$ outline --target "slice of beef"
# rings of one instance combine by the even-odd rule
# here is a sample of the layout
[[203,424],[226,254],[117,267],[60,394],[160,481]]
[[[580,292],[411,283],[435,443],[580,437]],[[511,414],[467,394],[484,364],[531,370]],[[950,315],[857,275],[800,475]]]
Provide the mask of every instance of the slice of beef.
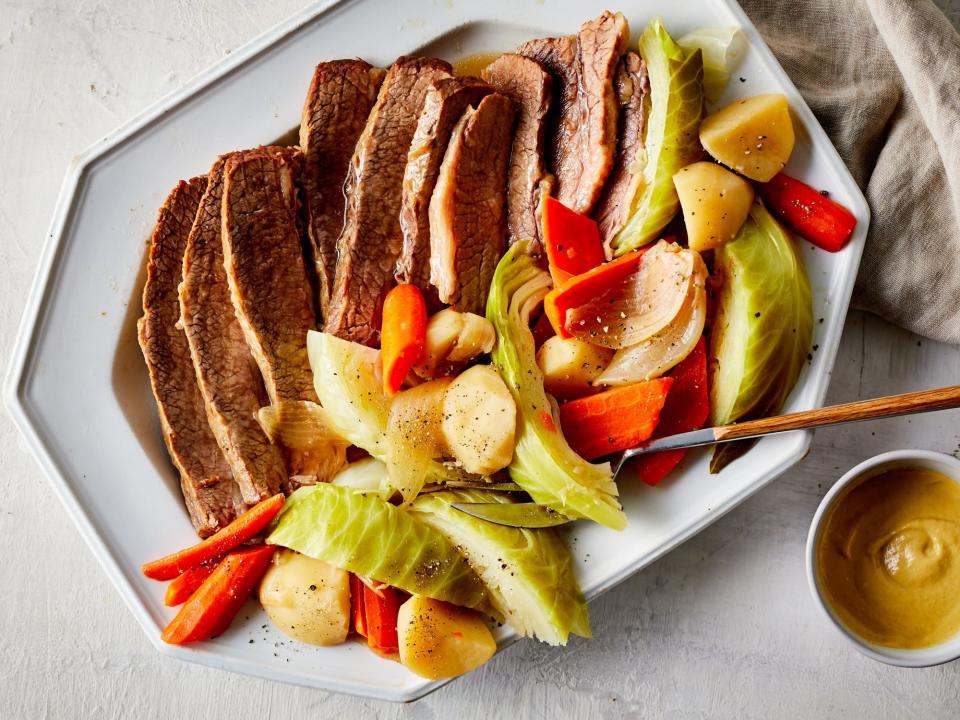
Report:
[[303,110],[300,129],[300,146],[304,155],[303,198],[307,221],[307,231],[316,268],[320,310],[325,315],[332,290],[337,255],[336,244],[343,227],[345,197],[343,188],[353,150],[377,96],[385,71],[358,59],[323,62],[316,67]]
[[[311,289],[297,225],[297,185],[302,169],[303,156],[296,148],[263,148],[234,154],[226,160],[223,173],[222,234],[225,271],[235,312],[251,352],[259,367],[271,403],[278,404],[288,401],[306,401],[318,403],[306,349],[307,332],[317,328]],[[285,485],[288,492],[313,480],[327,480],[345,464],[345,447],[336,450],[307,452],[297,448],[288,448],[288,472],[297,479]]]
[[554,115],[549,141],[550,168],[556,177],[556,198],[578,212],[589,214],[598,200],[613,163],[616,144],[618,106],[614,83],[620,58],[626,50],[629,34],[628,22],[621,13],[606,12],[595,19],[584,23],[576,36],[531,41],[518,48],[517,53],[539,61],[553,76],[559,101]]
[[158,221],[151,239],[143,297],[143,316],[138,322],[138,338],[146,361],[152,389],[157,403],[163,437],[171,458],[180,475],[182,491],[189,514],[198,534],[205,537],[224,527],[246,509],[231,470],[208,424],[204,402],[199,390],[185,334],[178,326],[180,311],[177,294],[187,240],[207,182],[205,176],[180,183],[169,195],[159,213]]
[[506,235],[505,201],[507,173],[515,111],[511,99],[495,92],[484,98],[476,109],[468,108],[454,130],[447,148],[429,208],[431,245],[430,254],[431,282],[437,289],[442,302],[456,306],[461,312],[484,313],[488,290],[496,265],[504,250]]
[[618,76],[618,95],[621,105],[617,151],[614,166],[595,214],[600,233],[608,258],[611,256],[610,241],[624,226],[629,216],[632,202],[643,176],[641,168],[636,162],[638,152],[643,149],[643,136],[646,119],[646,100],[649,90],[646,66],[636,53],[630,52],[624,56]]
[[263,383],[234,312],[224,266],[221,226],[224,157],[219,158],[208,175],[208,182],[189,237],[183,261],[183,281],[180,288],[180,303],[183,325],[189,345],[199,387],[205,402],[209,424],[232,470],[246,503],[253,504],[280,491],[288,479],[280,449],[271,444],[255,417],[264,400]]
[[540,242],[539,207],[542,194],[549,194],[552,181],[544,166],[544,142],[551,97],[551,77],[537,61],[517,54],[504,54],[482,71],[483,78],[499,92],[512,100],[517,111],[517,119],[510,157],[507,186],[507,227],[509,243],[526,238]]
[[430,284],[430,253],[429,204],[452,131],[468,107],[475,106],[493,90],[488,84],[473,76],[439,79],[428,89],[415,133],[408,152],[403,184],[400,223],[403,234],[403,248],[397,264],[396,281],[414,284],[423,291],[428,300],[435,300],[435,290]]
[[378,342],[382,300],[394,283],[394,273],[403,243],[399,217],[402,200],[402,185],[407,156],[427,91],[433,81],[453,75],[449,63],[437,59],[404,57],[397,60],[389,69],[381,87],[375,104],[355,149],[345,185],[347,199],[344,228],[338,241],[338,257],[333,289],[324,328],[327,332],[349,340],[372,345]]

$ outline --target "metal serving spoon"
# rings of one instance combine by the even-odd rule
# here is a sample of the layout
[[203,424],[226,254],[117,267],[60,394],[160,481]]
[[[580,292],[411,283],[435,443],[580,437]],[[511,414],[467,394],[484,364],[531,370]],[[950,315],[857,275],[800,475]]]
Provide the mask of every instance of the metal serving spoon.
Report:
[[811,410],[693,431],[650,440],[633,449],[626,450],[612,460],[613,473],[615,477],[630,459],[645,454],[760,437],[790,431],[836,425],[881,418],[898,416],[960,407],[960,386],[951,386],[942,388],[908,393],[842,404]]

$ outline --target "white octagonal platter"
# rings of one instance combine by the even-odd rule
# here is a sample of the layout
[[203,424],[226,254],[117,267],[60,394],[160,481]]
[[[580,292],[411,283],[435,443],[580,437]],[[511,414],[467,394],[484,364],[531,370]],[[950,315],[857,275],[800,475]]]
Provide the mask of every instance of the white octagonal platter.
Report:
[[[359,56],[384,67],[400,54],[436,54],[451,60],[472,53],[509,50],[528,38],[571,33],[584,21],[609,8],[626,13],[635,39],[652,16],[659,15],[674,36],[706,26],[741,26],[751,46],[721,102],[762,92],[783,92],[791,100],[797,127],[797,144],[788,171],[834,197],[853,211],[859,223],[852,242],[838,255],[803,246],[815,300],[814,353],[787,405],[788,412],[817,407],[824,397],[870,218],[867,205],[817,121],[740,8],[731,0],[632,0],[620,7],[595,0],[547,4],[541,0],[393,0],[356,0],[312,7],[270,31],[88,150],[68,170],[27,307],[5,387],[7,406],[75,523],[150,639],[160,651],[181,659],[281,681],[396,701],[409,701],[439,687],[353,643],[329,649],[296,644],[275,633],[252,601],[227,633],[214,640],[183,648],[162,644],[158,635],[173,613],[163,605],[164,586],[140,576],[139,564],[196,540],[182,503],[175,473],[168,461],[135,332],[140,306],[145,248],[159,206],[177,180],[204,173],[218,153],[270,142],[295,128],[314,65],[321,60]],[[680,469],[655,489],[627,477],[619,484],[631,526],[621,534],[580,522],[571,532],[578,577],[588,597],[597,596],[705,527],[802,458],[811,443],[808,432],[768,438],[718,476],[707,474],[707,451],[691,453]]]

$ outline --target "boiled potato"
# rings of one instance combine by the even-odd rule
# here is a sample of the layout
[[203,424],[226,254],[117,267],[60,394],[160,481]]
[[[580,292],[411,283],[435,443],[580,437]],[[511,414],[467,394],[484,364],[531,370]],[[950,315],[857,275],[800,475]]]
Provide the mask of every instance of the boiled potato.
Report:
[[496,650],[496,643],[487,624],[478,612],[441,601],[414,595],[401,605],[398,616],[398,628],[399,651],[401,663],[416,674],[432,680],[459,676],[480,666],[492,657]]
[[483,475],[489,475],[509,465],[513,457],[516,427],[516,403],[496,369],[490,366],[475,365],[457,376],[447,389],[443,399],[441,429],[449,450],[467,472]]
[[425,378],[434,377],[450,370],[453,364],[466,362],[483,353],[488,353],[492,350],[496,337],[492,323],[487,319],[472,313],[462,313],[448,307],[433,315],[428,321],[424,354],[423,358],[415,369],[418,375]]
[[578,338],[563,339],[558,336],[554,336],[545,341],[537,353],[536,360],[544,376],[544,384],[547,391],[559,399],[572,399],[594,393],[599,390],[591,384],[605,369],[614,355],[614,350],[593,345]]
[[765,94],[738,100],[705,118],[700,125],[700,139],[703,146],[715,159],[739,173],[755,181],[767,182],[783,169],[790,157],[794,146],[794,130],[786,97],[780,94]]
[[690,249],[701,252],[714,248],[734,238],[748,215],[754,198],[753,186],[741,177],[718,165],[710,162],[698,162],[683,168],[675,174],[673,178],[682,209]]
[[350,623],[350,597],[348,573],[327,563],[284,548],[275,552],[271,564],[261,582],[259,595],[261,603],[270,620],[286,635],[307,643],[326,646],[343,643],[348,635]]

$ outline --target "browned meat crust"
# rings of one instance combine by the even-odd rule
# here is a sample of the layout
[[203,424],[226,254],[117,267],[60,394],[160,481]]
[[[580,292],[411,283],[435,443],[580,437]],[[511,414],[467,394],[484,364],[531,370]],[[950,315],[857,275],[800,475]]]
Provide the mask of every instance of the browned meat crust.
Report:
[[443,302],[454,305],[461,311],[483,314],[489,287],[496,265],[504,250],[506,233],[505,200],[506,179],[514,116],[513,103],[505,96],[495,93],[484,98],[476,109],[468,108],[452,133],[430,204],[431,280]]
[[517,111],[517,121],[510,157],[507,185],[507,227],[509,243],[524,239],[531,239],[539,243],[541,236],[539,224],[539,206],[543,193],[549,194],[552,181],[544,166],[544,145],[548,114],[551,102],[551,77],[538,62],[518,54],[504,54],[484,69],[482,75],[499,93],[511,98]]
[[307,230],[317,274],[320,312],[325,315],[332,290],[337,256],[336,244],[343,227],[345,198],[343,188],[353,151],[375,101],[385,74],[383,69],[373,67],[361,60],[337,60],[317,64],[303,110],[300,131],[300,145],[304,156],[303,197],[307,220]]
[[475,77],[456,77],[437,80],[428,90],[414,136],[409,149],[403,181],[400,223],[403,234],[403,248],[397,264],[396,282],[415,284],[429,300],[435,300],[435,290],[430,284],[430,264],[429,204],[452,131],[466,109],[477,104],[492,91],[492,87]]
[[164,439],[171,458],[180,475],[182,489],[187,509],[198,534],[207,536],[224,527],[246,508],[227,462],[210,428],[184,333],[177,325],[180,313],[176,290],[181,278],[182,260],[189,233],[207,182],[205,176],[178,183],[159,212],[158,221],[151,239],[143,297],[144,316],[138,321],[138,335],[156,400]]
[[[306,347],[307,332],[316,328],[311,292],[297,225],[297,186],[302,166],[302,155],[295,148],[264,148],[235,154],[227,159],[224,169],[222,219],[222,237],[225,269],[233,306],[249,347],[259,367],[271,404],[302,400],[317,403]],[[298,486],[310,482],[307,477],[326,480],[346,462],[342,447],[338,453],[303,452],[290,448],[289,471]],[[287,484],[288,492],[295,488]]]
[[629,217],[632,201],[642,176],[635,161],[638,153],[643,147],[643,135],[646,119],[646,100],[649,89],[646,66],[637,54],[630,52],[624,56],[618,76],[618,94],[621,103],[619,136],[614,166],[595,215],[607,256],[611,258],[610,241],[622,228]]
[[560,102],[555,112],[549,140],[548,158],[557,183],[556,194],[558,200],[578,212],[589,214],[597,201],[612,166],[616,144],[618,104],[613,83],[620,58],[626,49],[629,33],[627,21],[621,13],[606,12],[595,19],[584,23],[577,36],[536,40],[521,45],[517,53],[539,61],[553,76]]
[[452,67],[444,61],[427,58],[400,58],[389,69],[354,153],[345,187],[347,198],[344,228],[338,242],[338,257],[333,291],[324,330],[340,337],[365,344],[375,344],[378,340],[383,297],[394,283],[394,271],[402,248],[403,238],[399,220],[403,177],[407,156],[427,90],[434,80],[452,75]]
[[224,265],[221,225],[224,157],[217,160],[208,175],[208,182],[189,237],[183,263],[183,282],[180,289],[180,303],[183,324],[210,426],[233,471],[234,477],[246,502],[252,504],[280,491],[287,481],[287,473],[280,450],[270,443],[256,419],[256,413],[263,404],[264,397],[262,380],[232,306]]

